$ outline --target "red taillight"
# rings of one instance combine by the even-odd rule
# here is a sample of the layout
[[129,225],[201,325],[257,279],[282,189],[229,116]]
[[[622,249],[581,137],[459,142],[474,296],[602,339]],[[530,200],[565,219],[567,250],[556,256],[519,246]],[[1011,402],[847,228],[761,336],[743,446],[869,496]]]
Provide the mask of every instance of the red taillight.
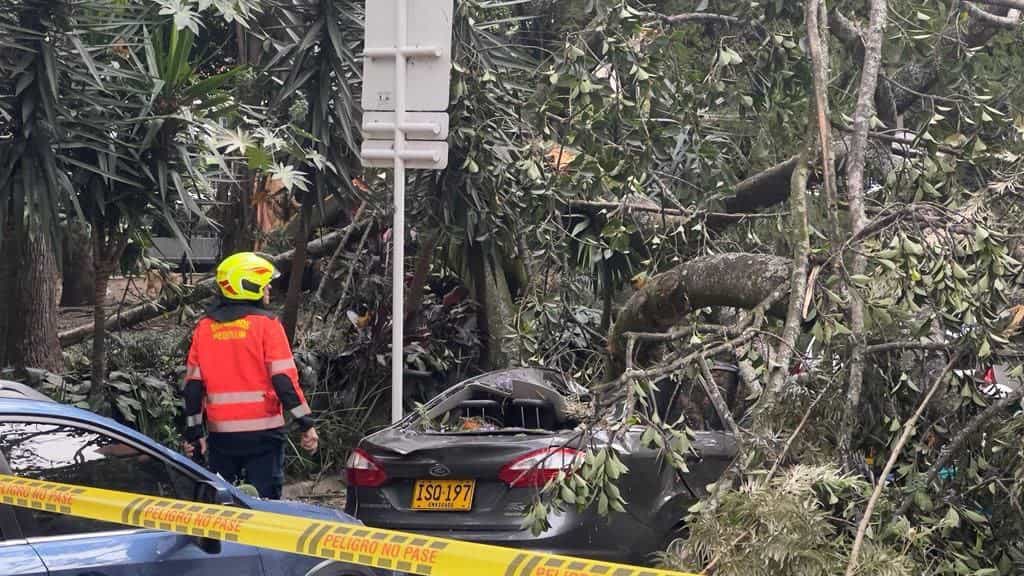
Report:
[[387,481],[387,476],[382,468],[371,456],[361,449],[355,449],[350,455],[346,464],[347,481],[349,486],[360,487],[379,487]]
[[568,448],[547,448],[530,452],[505,465],[499,473],[499,479],[506,483],[511,487],[542,487],[552,480],[562,471],[569,471],[583,461],[583,454],[576,450]]

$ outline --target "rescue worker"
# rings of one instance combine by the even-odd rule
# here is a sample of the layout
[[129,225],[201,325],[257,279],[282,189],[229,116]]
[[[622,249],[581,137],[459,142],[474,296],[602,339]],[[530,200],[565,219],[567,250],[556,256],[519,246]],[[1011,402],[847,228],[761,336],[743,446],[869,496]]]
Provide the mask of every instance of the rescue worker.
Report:
[[[272,263],[255,253],[243,252],[228,257],[217,267],[216,280],[221,292],[219,301],[210,308],[195,328],[188,357],[184,394],[186,423],[184,452],[191,457],[197,450],[206,456],[209,468],[233,484],[242,480],[255,487],[262,498],[280,499],[282,487],[286,411],[294,418],[301,433],[301,447],[312,454],[318,448],[318,438],[309,407],[299,384],[298,373],[283,326],[265,307],[269,300],[269,283],[279,275]],[[203,436],[204,412],[207,435]]]

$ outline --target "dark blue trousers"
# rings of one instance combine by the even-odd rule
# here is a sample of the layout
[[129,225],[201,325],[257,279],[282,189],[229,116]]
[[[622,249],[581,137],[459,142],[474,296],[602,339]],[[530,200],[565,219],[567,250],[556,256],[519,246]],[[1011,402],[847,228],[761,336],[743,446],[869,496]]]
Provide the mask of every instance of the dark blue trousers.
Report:
[[284,478],[283,464],[284,460],[284,448],[283,439],[264,434],[256,438],[227,434],[210,434],[208,441],[208,467],[233,485],[243,481],[255,487],[263,499],[280,499]]

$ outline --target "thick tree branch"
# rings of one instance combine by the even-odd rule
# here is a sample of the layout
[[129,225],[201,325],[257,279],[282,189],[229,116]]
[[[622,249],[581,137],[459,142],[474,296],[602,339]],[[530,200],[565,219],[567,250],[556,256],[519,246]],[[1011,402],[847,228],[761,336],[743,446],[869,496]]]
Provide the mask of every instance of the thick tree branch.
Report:
[[1024,0],[973,0],[975,3],[1016,9],[1024,11]]
[[[790,241],[792,245],[792,267],[790,279],[790,292],[786,320],[768,378],[768,384],[759,406],[759,413],[771,413],[776,398],[782,393],[798,337],[801,331],[805,295],[808,288],[808,261],[811,251],[807,199],[807,187],[811,163],[816,156],[816,142],[820,143],[827,166],[829,155],[826,85],[827,79],[825,48],[822,44],[819,22],[820,0],[809,0],[805,6],[805,17],[810,55],[812,60],[812,108],[809,114],[805,140],[805,148],[799,157],[791,178],[789,198],[790,214]],[[826,180],[829,180],[830,168],[826,168]]]
[[739,212],[756,210],[776,205],[785,201],[788,197],[789,184],[793,171],[797,164],[798,156],[793,156],[788,160],[757,173],[738,183],[733,196],[726,199],[725,204],[726,210],[730,212]]
[[988,11],[976,6],[974,2],[964,1],[962,4],[967,12],[972,16],[995,26],[1014,29],[1020,26],[1021,22],[1020,15],[1020,11],[1016,9],[1012,10],[1005,16],[1001,16]]
[[653,204],[641,204],[634,202],[611,202],[596,200],[570,200],[566,203],[571,210],[590,214],[604,210],[611,212],[623,211],[627,213],[640,212],[669,216],[675,223],[680,222],[684,223],[694,219],[700,218],[712,221],[728,221],[732,222],[752,218],[772,218],[779,215],[778,213],[752,212],[708,212],[697,209],[689,210],[684,210],[677,208],[664,208]]
[[[761,404],[761,409],[770,408],[784,386],[796,342],[801,330],[803,303],[807,288],[808,258],[810,254],[809,228],[807,214],[807,196],[806,192],[809,170],[808,158],[812,153],[809,149],[800,159],[793,173],[790,198],[791,220],[790,228],[793,247],[793,264],[791,268],[789,301],[785,324],[773,363],[774,367],[769,376],[766,392]],[[811,0],[808,5],[815,5],[817,1]],[[813,133],[813,127],[808,131]]]
[[609,334],[609,378],[616,378],[624,368],[624,336],[630,332],[663,332],[679,324],[689,311],[710,306],[723,306],[749,309],[756,306],[778,287],[788,282],[790,271],[790,259],[775,256],[740,253],[707,256],[694,259],[653,277],[625,304]]
[[856,60],[860,63],[863,59],[863,31],[840,11],[836,10],[829,16],[829,30],[847,47],[854,52]]
[[[865,56],[853,119],[853,132],[847,168],[847,189],[849,204],[851,232],[855,236],[865,228],[867,221],[864,205],[864,178],[868,137],[881,64],[881,54],[884,30],[887,20],[887,0],[871,0],[869,26],[865,36]],[[849,312],[853,346],[849,364],[849,376],[846,401],[839,436],[839,453],[849,462],[853,432],[856,427],[865,365],[865,327],[864,304],[855,286],[849,286],[850,300]],[[862,275],[866,268],[866,256],[856,252],[852,258],[851,275]]]

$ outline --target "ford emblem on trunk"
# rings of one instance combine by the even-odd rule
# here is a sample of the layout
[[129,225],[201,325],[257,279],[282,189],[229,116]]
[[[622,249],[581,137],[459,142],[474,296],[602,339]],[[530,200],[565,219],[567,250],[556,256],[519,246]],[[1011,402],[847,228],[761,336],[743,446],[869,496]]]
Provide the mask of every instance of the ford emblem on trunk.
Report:
[[436,477],[442,477],[447,476],[451,474],[451,470],[443,464],[435,464],[429,471],[430,475]]

